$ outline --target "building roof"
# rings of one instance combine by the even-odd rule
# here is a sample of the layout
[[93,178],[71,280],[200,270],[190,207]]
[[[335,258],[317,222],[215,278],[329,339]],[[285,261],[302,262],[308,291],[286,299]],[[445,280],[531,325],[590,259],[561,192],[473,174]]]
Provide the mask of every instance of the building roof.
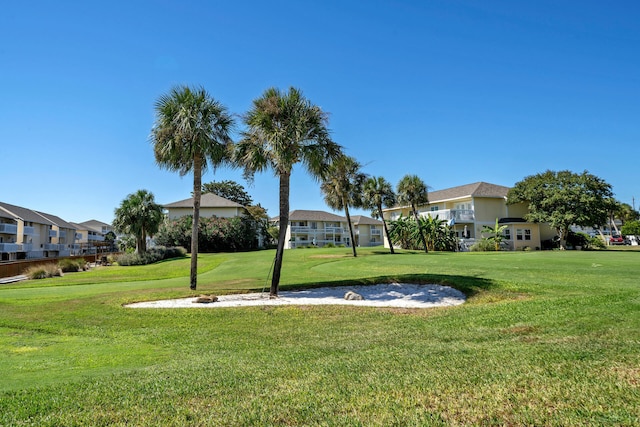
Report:
[[47,219],[51,221],[57,226],[60,228],[72,229],[76,229],[76,227],[70,223],[64,220],[57,216],[45,213],[39,211],[36,211],[39,215],[43,216]]
[[505,198],[510,188],[504,186],[483,182],[477,182],[475,183],[469,184],[431,192],[428,194],[429,202],[431,203],[467,197]]
[[[219,208],[224,207],[245,208],[243,205],[219,196],[215,194],[211,193],[204,193],[201,197],[200,208]],[[186,199],[163,205],[164,208],[193,208],[194,197]]]
[[11,214],[16,218],[20,219],[24,221],[48,225],[55,225],[52,221],[32,210],[2,202],[0,202],[0,207]]
[[92,227],[90,228],[96,229],[101,232],[102,228],[106,227],[110,229],[112,228],[112,225],[107,223],[102,222],[94,219],[77,224],[79,225],[87,227]]
[[382,221],[369,217],[361,215],[352,215],[351,218],[353,225],[382,225]]
[[[289,221],[330,221],[341,222],[346,221],[346,218],[338,215],[333,214],[328,212],[315,210],[294,210],[289,213]],[[275,219],[276,220],[280,219],[277,216]]]
[[0,218],[4,218],[11,219],[15,221],[17,219],[16,216],[9,211],[0,206]]

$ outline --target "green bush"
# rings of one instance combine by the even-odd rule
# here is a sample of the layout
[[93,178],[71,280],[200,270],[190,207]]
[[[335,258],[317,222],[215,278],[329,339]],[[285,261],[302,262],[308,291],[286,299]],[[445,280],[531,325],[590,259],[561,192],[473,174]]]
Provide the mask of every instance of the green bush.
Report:
[[142,254],[138,253],[126,253],[117,257],[116,262],[121,266],[144,265],[155,263],[165,259],[184,257],[187,253],[186,249],[179,247],[174,247],[168,248],[161,246],[157,246]]
[[58,262],[58,266],[62,272],[74,272],[83,271],[86,269],[87,261],[83,258],[71,259],[63,259]]
[[470,251],[475,252],[491,251],[495,251],[495,244],[493,240],[487,238],[483,238],[485,239],[480,240],[475,243],[470,247]]
[[334,248],[336,247],[334,243],[328,242],[330,243],[325,244],[324,247],[327,248]]

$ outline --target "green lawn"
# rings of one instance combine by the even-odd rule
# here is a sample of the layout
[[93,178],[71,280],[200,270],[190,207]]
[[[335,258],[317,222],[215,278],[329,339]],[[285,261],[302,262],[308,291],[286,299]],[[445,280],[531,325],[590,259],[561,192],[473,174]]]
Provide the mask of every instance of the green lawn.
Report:
[[[127,309],[122,304],[136,301],[189,296],[189,260],[176,260],[145,267],[102,267],[90,272],[69,274],[65,277],[0,286],[0,426],[263,425],[640,425],[640,251],[465,253],[422,253],[405,251],[392,256],[381,250],[359,250],[358,258],[349,257],[349,249],[300,249],[285,252],[281,289],[320,285],[365,284],[383,281],[403,281],[450,284],[468,294],[468,303],[455,307],[432,309],[398,309],[337,306],[164,309]],[[268,278],[275,251],[229,254],[200,254],[198,293],[230,293],[268,289]]]

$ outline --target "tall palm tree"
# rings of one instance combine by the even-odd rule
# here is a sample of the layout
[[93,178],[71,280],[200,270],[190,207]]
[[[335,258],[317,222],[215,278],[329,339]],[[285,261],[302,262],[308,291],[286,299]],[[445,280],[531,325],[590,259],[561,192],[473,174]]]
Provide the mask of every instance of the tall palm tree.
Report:
[[325,178],[321,184],[321,189],[324,194],[324,199],[328,206],[335,210],[340,210],[344,209],[349,229],[353,256],[357,257],[353,228],[349,211],[349,207],[360,207],[362,204],[362,191],[366,175],[359,170],[361,166],[354,158],[344,155],[332,163]]
[[[412,175],[408,174],[403,177],[398,184],[397,188],[398,202],[403,204],[410,205],[416,224],[420,227],[420,223],[418,216],[417,207],[421,205],[425,205],[429,203],[428,198],[428,193],[426,184],[416,175]],[[423,231],[420,229],[420,237],[425,249],[425,253],[428,253],[428,250],[426,240]]]
[[369,177],[364,184],[363,197],[363,207],[367,209],[371,209],[371,215],[375,218],[381,218],[385,234],[390,247],[390,252],[394,255],[394,247],[389,235],[387,224],[382,214],[383,206],[388,207],[392,207],[396,202],[396,196],[390,183],[385,180],[384,177]]
[[176,86],[167,94],[161,96],[155,104],[156,120],[151,135],[156,163],[162,168],[179,172],[181,177],[193,171],[193,216],[191,250],[190,288],[195,291],[197,284],[198,229],[202,184],[202,175],[210,166],[214,168],[230,161],[233,143],[229,135],[234,123],[233,119],[224,106],[209,95],[203,87],[193,88],[185,86]]
[[125,234],[134,236],[136,241],[136,252],[141,253],[146,253],[146,237],[151,237],[158,232],[159,227],[163,219],[162,207],[155,202],[154,195],[146,190],[139,190],[136,192],[128,195],[121,203],[119,207],[115,209],[114,216],[113,226],[116,231]]
[[250,178],[256,173],[271,169],[279,179],[279,234],[270,292],[270,297],[277,297],[283,259],[286,231],[289,220],[289,204],[290,180],[293,166],[298,163],[302,163],[312,176],[320,180],[324,177],[331,162],[341,156],[341,147],[331,140],[327,126],[328,120],[326,113],[306,99],[298,89],[291,87],[287,93],[274,88],[267,89],[262,96],[254,100],[252,108],[243,118],[248,128],[237,145],[234,158],[237,163],[245,168],[245,177]]

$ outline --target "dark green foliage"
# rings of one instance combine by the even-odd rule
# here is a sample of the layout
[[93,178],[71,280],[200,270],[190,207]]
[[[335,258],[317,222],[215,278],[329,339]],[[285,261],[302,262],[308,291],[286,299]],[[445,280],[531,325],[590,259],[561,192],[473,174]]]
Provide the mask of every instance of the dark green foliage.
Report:
[[483,238],[483,239],[476,241],[469,249],[473,252],[480,252],[497,251],[496,246],[494,241],[488,238]]
[[183,247],[171,247],[157,246],[144,253],[127,253],[117,257],[116,262],[121,266],[144,265],[150,264],[167,259],[177,258],[186,256],[187,252]]
[[218,182],[214,181],[202,185],[202,193],[212,193],[229,200],[233,201],[246,207],[252,205],[253,201],[250,195],[247,193],[242,185],[232,180],[226,180]]
[[562,248],[567,238],[570,225],[586,226],[603,225],[608,221],[610,212],[615,205],[611,186],[603,180],[585,171],[581,174],[576,174],[569,171],[547,171],[536,175],[530,176],[517,183],[508,193],[507,203],[511,204],[524,202],[529,204],[529,213],[525,216],[526,220],[538,223],[547,223],[556,229],[560,238]]
[[62,272],[76,272],[85,270],[87,263],[85,259],[83,258],[71,259],[67,258],[59,261],[58,266]]
[[454,232],[450,227],[446,225],[446,221],[430,217],[418,217],[418,223],[412,218],[402,216],[396,220],[389,221],[389,236],[394,245],[398,245],[403,249],[425,250],[423,241],[427,244],[428,250],[439,251],[455,251],[457,247],[457,240]]
[[626,236],[633,235],[640,235],[640,221],[636,220],[635,220],[625,223],[621,228],[621,233]]
[[[198,240],[199,252],[203,253],[214,252],[230,252],[251,250],[257,248],[257,232],[254,221],[249,218],[236,217],[238,218],[201,218],[198,229],[199,242]],[[192,216],[186,216],[177,219],[165,221],[161,226],[155,240],[158,245],[191,247],[191,236]]]

